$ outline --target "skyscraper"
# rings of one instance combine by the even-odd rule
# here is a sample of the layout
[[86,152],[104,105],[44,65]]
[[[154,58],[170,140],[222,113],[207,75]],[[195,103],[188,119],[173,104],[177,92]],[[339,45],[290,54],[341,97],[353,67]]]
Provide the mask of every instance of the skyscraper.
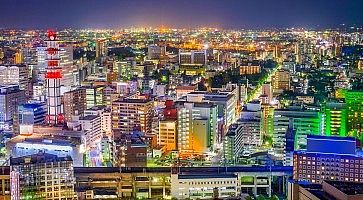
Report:
[[59,46],[56,33],[52,31],[48,31],[47,35],[49,39],[45,41],[47,45],[45,60],[46,60],[46,72],[45,76],[46,80],[47,100],[47,117],[46,119],[49,124],[55,125],[63,122],[64,120],[61,109],[61,98],[60,81],[62,77],[61,71],[62,69],[60,65],[59,50]]

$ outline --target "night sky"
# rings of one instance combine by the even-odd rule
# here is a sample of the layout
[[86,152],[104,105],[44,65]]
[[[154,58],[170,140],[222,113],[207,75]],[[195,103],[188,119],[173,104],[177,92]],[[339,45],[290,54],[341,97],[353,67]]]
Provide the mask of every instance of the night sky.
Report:
[[301,27],[312,28],[317,26],[326,27],[332,27],[342,23],[349,24],[363,24],[363,0],[0,0],[0,28],[7,28],[76,28],[118,28],[135,26],[172,27],[199,27],[204,26],[226,28],[260,28],[283,27]]

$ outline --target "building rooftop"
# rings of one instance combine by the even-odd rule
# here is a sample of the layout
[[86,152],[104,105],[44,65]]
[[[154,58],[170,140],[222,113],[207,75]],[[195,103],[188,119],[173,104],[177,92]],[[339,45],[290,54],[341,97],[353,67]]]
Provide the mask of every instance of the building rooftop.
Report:
[[15,158],[11,158],[10,160],[10,164],[13,165],[32,164],[44,163],[55,162],[69,161],[73,161],[71,157],[70,156],[66,157],[59,157],[55,155],[46,153],[37,153],[39,154],[34,154],[32,155]]
[[325,181],[325,182],[341,191],[342,192],[347,195],[352,195],[363,194],[363,183],[350,182],[336,181]]
[[95,119],[99,117],[98,115],[86,115],[88,116],[80,117],[79,120],[91,120]]
[[180,179],[206,179],[223,178],[235,178],[238,176],[234,174],[179,174],[178,177]]

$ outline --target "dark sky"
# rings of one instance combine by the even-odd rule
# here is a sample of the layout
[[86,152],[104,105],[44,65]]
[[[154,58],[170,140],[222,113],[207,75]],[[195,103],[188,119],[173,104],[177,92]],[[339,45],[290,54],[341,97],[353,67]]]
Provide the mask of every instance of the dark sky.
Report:
[[363,24],[363,0],[0,0],[0,27],[5,28],[63,28],[67,27],[88,28],[117,28],[135,26],[152,26],[154,27],[163,25],[169,27],[197,27],[204,26],[230,28],[253,28],[276,27],[299,27],[332,26],[343,23],[348,24]]

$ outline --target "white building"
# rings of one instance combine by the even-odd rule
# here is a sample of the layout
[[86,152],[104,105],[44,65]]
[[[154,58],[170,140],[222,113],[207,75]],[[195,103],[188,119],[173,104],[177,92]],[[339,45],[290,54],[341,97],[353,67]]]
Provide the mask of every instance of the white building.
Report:
[[98,115],[87,115],[87,116],[79,118],[79,121],[84,131],[84,136],[86,149],[97,146],[101,141],[103,135],[101,129],[101,117]]
[[171,196],[178,199],[209,199],[220,198],[233,197],[237,196],[238,184],[238,176],[234,174],[215,174],[191,175],[171,174]]

